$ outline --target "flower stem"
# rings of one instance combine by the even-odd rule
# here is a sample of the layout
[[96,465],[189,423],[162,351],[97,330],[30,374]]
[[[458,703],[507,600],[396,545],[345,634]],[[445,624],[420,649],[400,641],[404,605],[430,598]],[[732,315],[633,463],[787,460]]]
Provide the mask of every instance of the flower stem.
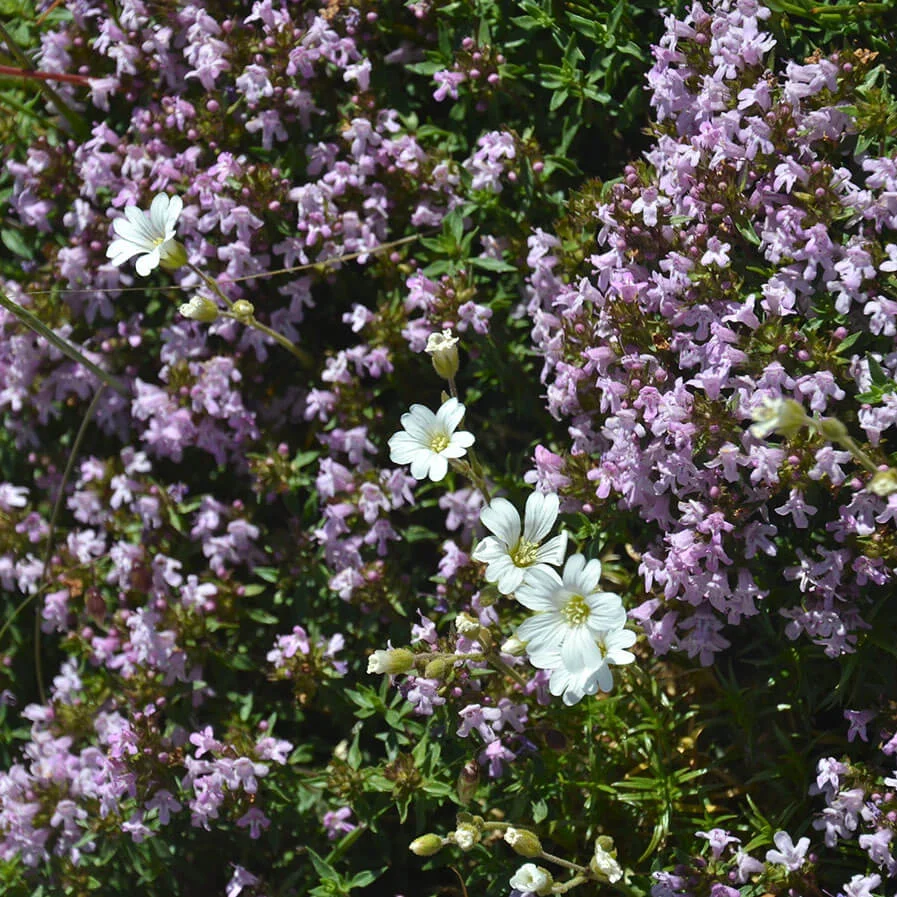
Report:
[[228,309],[233,309],[233,303],[221,289],[216,280],[204,272],[192,263],[188,262],[186,266],[193,272],[199,276],[203,281],[225,304]]
[[576,872],[580,875],[587,876],[589,872],[588,868],[571,862],[560,857],[558,857],[543,850],[540,855],[540,858],[569,869]]

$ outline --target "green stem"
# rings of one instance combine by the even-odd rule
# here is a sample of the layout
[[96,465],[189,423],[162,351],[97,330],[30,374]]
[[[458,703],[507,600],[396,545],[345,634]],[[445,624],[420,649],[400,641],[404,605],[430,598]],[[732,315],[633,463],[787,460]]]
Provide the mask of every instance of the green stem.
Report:
[[552,894],[563,894],[582,884],[586,883],[589,879],[583,875],[577,875],[567,881],[562,883],[556,883],[552,890]]
[[265,334],[273,339],[290,352],[298,359],[303,366],[310,369],[314,367],[314,359],[309,353],[297,346],[282,334],[259,322],[254,316],[244,321],[247,325],[256,329]]
[[225,304],[228,309],[233,309],[233,302],[227,297],[221,289],[216,280],[204,272],[192,263],[188,262],[185,266],[199,276],[203,281]]
[[[50,519],[46,546],[40,580],[35,595],[41,595],[45,587],[54,545],[56,523],[65,497],[65,489],[70,477],[86,431],[105,388],[105,384],[101,384],[92,398],[73,442],[62,477]],[[39,606],[34,617],[34,655],[36,679],[41,702],[45,704],[46,700],[41,659],[41,644],[40,611]]]
[[589,869],[549,853],[543,850],[540,855],[540,858],[569,869],[581,875],[589,875]]
[[522,687],[526,687],[527,683],[514,668],[501,659],[497,652],[489,652],[486,657],[487,661],[493,665],[498,670],[509,676]]
[[865,469],[871,473],[878,473],[878,468],[871,459],[849,435],[839,440],[840,444],[851,453],[855,460],[861,464]]
[[0,292],[0,304],[14,315],[27,326],[42,337],[71,360],[85,367],[106,385],[125,397],[129,397],[129,391],[122,383],[92,362],[71,344],[56,334],[33,314]]

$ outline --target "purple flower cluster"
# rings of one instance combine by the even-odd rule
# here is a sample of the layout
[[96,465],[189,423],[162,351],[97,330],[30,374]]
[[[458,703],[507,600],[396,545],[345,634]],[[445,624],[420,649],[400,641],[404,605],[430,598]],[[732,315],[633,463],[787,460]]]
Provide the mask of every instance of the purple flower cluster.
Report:
[[[559,237],[538,230],[530,237],[528,312],[534,320],[533,339],[543,357],[548,410],[567,425],[572,445],[567,460],[540,449],[532,481],[558,489],[589,515],[629,512],[644,526],[640,568],[647,596],[633,612],[656,654],[679,650],[707,665],[731,643],[725,629],[758,612],[758,602],[772,603],[787,620],[788,638],[808,637],[833,657],[855,650],[865,607],[879,588],[893,582],[896,557],[873,547],[892,527],[895,499],[874,495],[850,454],[811,434],[784,443],[755,438],[746,425],[764,400],[793,399],[816,415],[836,416],[866,445],[875,463],[888,463],[878,451],[882,433],[895,423],[892,399],[861,404],[876,376],[893,377],[896,361],[889,283],[897,221],[892,198],[897,182],[894,159],[851,155],[850,138],[856,129],[850,103],[869,66],[863,54],[839,54],[786,65],[781,75],[765,69],[764,59],[775,40],[762,29],[769,12],[754,2],[720,2],[711,12],[696,2],[682,22],[670,16],[648,79],[656,112],[655,144],[593,208],[599,244],[583,267],[566,256]],[[827,534],[821,543],[806,538],[810,531]]]

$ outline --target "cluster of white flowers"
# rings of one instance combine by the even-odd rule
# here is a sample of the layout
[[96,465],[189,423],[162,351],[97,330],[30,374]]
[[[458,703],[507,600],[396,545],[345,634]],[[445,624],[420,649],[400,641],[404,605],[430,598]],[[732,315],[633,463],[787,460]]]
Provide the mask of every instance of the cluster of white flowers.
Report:
[[[600,590],[601,563],[577,553],[565,559],[568,538],[566,532],[547,539],[557,520],[560,504],[558,495],[535,492],[527,498],[523,521],[511,501],[497,497],[481,511],[480,520],[492,534],[479,542],[471,557],[486,564],[485,578],[504,595],[513,595],[520,604],[534,612],[515,632],[535,668],[551,671],[549,690],[570,706],[600,690],[607,692],[614,686],[611,665],[626,665],[635,659],[629,649],[637,639],[634,632],[625,628],[626,614],[619,594]],[[457,430],[466,410],[455,397],[447,399],[436,413],[417,403],[401,418],[402,430],[389,438],[390,456],[394,463],[410,464],[412,477],[439,482],[447,475],[449,460],[460,459],[474,442],[472,433]],[[554,568],[564,566],[561,574]]]
[[[554,527],[559,511],[558,495],[534,492],[527,498],[523,522],[512,503],[497,497],[482,511],[480,520],[493,535],[481,540],[472,555],[475,559],[487,564],[485,576],[503,594],[513,594],[517,601],[535,613],[518,627],[516,637],[525,644],[530,661],[538,668],[551,671],[549,690],[570,706],[600,690],[609,691],[614,684],[610,664],[628,664],[635,656],[627,650],[636,640],[635,632],[625,629],[626,614],[619,594],[598,590],[602,564],[577,553],[564,560],[568,537],[565,532],[542,543]],[[564,564],[561,575],[553,568]]]

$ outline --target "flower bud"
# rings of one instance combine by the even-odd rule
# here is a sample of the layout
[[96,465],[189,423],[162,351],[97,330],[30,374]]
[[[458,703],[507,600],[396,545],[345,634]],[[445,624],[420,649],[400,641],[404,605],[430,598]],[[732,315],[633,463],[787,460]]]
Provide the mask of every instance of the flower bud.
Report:
[[392,675],[407,672],[413,668],[415,656],[411,650],[399,648],[401,649],[375,650],[368,659],[367,674],[383,674]]
[[542,846],[538,837],[533,833],[525,830],[521,830],[510,826],[505,832],[504,837],[505,842],[519,855],[529,858],[540,856],[542,853]]
[[425,351],[431,355],[433,366],[439,376],[447,380],[452,380],[459,369],[459,359],[457,347],[458,338],[453,336],[450,330],[445,330],[441,333],[434,333],[429,336]]
[[595,852],[590,862],[590,869],[599,881],[612,884],[620,880],[623,876],[623,870],[617,862],[613,839],[607,836],[599,836],[595,845]]
[[526,643],[515,636],[511,636],[502,644],[500,649],[501,653],[507,654],[516,657],[523,656],[526,652]]
[[840,442],[848,435],[846,427],[843,423],[835,418],[823,418],[813,422],[817,430],[825,439],[834,442]]
[[437,853],[444,845],[444,839],[434,833],[429,833],[414,839],[408,847],[415,855],[425,857],[431,856]]
[[875,473],[867,485],[867,490],[873,494],[883,497],[885,497],[897,491],[897,469],[891,468],[885,470],[881,470]]
[[210,323],[215,321],[219,314],[218,307],[210,299],[200,296],[194,296],[187,303],[183,304],[179,307],[179,313],[184,317],[205,323]]
[[437,657],[429,662],[426,666],[424,672],[424,676],[429,679],[441,679],[444,675],[448,666],[447,661],[441,657]]
[[184,266],[188,263],[188,257],[184,246],[177,240],[172,239],[167,241],[163,244],[164,248],[160,258],[160,266],[167,270],[172,271],[176,270]]
[[478,827],[470,823],[460,823],[455,831],[451,836],[454,841],[462,850],[467,851],[471,850],[480,840],[480,832]]
[[459,801],[462,805],[468,804],[474,797],[479,784],[479,765],[476,760],[471,760],[466,763],[458,777],[456,785],[456,790]]
[[750,431],[756,438],[763,439],[773,433],[779,433],[789,438],[796,436],[800,429],[811,422],[804,409],[799,403],[791,399],[766,399],[762,405],[751,411],[755,423],[750,427]]
[[231,309],[232,314],[238,319],[242,321],[251,319],[254,315],[254,308],[253,304],[246,300],[237,300],[233,305]]

